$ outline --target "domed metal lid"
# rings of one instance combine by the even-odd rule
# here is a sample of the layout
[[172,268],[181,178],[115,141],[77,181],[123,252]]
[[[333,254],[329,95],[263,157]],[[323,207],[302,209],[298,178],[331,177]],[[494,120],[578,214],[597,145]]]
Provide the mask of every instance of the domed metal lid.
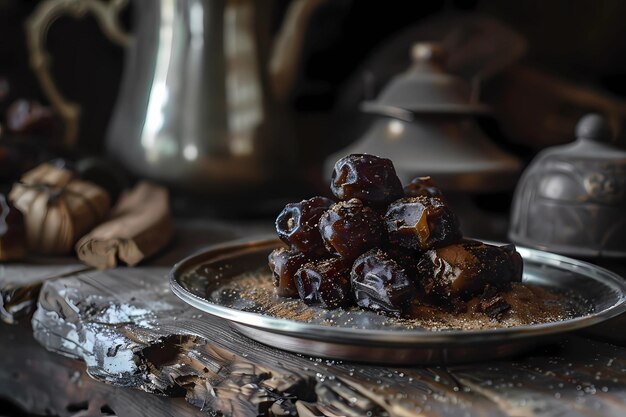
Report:
[[481,114],[491,112],[488,107],[473,101],[471,92],[468,83],[462,79],[446,72],[443,65],[445,61],[445,51],[439,43],[415,43],[412,49],[413,64],[408,70],[392,79],[375,101],[367,101],[361,104],[362,111],[403,119],[410,122],[414,113],[461,114]]
[[523,175],[517,187],[514,199],[509,237],[516,243],[575,256],[592,257],[626,257],[626,200],[626,152],[612,143],[614,136],[606,119],[599,115],[591,114],[582,118],[576,128],[577,140],[570,144],[547,149],[538,155]]

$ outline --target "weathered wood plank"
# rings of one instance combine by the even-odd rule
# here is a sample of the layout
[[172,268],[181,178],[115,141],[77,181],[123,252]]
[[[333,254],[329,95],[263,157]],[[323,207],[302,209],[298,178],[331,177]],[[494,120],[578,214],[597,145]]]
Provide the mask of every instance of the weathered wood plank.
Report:
[[437,367],[388,368],[337,362],[291,354],[263,346],[236,333],[221,321],[189,308],[170,293],[166,276],[168,268],[144,267],[140,268],[120,268],[104,272],[90,271],[75,276],[47,282],[42,289],[33,321],[34,336],[48,349],[85,361],[89,375],[114,385],[132,387],[157,394],[181,397],[202,410],[217,410],[226,415],[240,416],[275,415],[416,416],[489,416],[626,415],[626,349],[573,336],[568,341],[517,360],[443,368]]
[[626,372],[626,356],[623,349],[612,345],[580,339],[573,339],[568,343],[563,343],[558,351],[545,355],[535,355],[516,362],[498,362],[478,370],[474,367],[455,367],[449,371],[461,384],[481,393],[505,409],[516,409],[519,415],[618,416],[625,416],[626,398],[626,387],[624,383]]
[[11,324],[17,323],[20,319],[28,318],[36,306],[36,302],[42,283],[47,280],[67,276],[78,271],[85,270],[85,266],[71,259],[33,259],[26,263],[0,263],[0,319],[6,323]]
[[[88,376],[81,362],[65,358],[47,351],[33,339],[31,327],[24,324],[10,326],[0,323],[0,355],[2,362],[0,369],[0,398],[9,401],[27,412],[35,415],[80,416],[96,416],[113,415],[133,417],[154,416],[177,416],[186,417],[207,415],[183,400],[159,397],[137,390],[129,389],[101,383]],[[7,410],[0,409],[0,416]]]

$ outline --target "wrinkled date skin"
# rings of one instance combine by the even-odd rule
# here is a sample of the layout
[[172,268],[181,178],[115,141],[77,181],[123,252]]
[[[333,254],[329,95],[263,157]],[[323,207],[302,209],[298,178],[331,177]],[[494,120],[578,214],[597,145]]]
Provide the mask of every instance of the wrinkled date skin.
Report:
[[268,264],[273,274],[277,295],[283,297],[298,298],[298,291],[295,282],[295,273],[305,264],[311,260],[303,254],[290,251],[286,248],[280,248],[272,251],[268,257]]
[[339,160],[335,165],[331,181],[331,190],[338,199],[345,201],[356,197],[367,204],[375,206],[384,206],[403,196],[403,189],[392,162],[388,159],[365,154],[352,154]]
[[301,267],[296,273],[295,280],[300,298],[306,303],[312,305],[319,305],[322,307],[330,309],[340,307],[346,307],[352,304],[352,296],[350,280],[350,263],[340,258],[333,258],[323,260],[310,262]]
[[430,176],[426,176],[424,177],[418,177],[412,180],[408,185],[404,187],[404,193],[405,197],[417,197],[421,196],[428,197],[436,197],[445,202],[445,198],[440,188],[438,188]]
[[420,250],[413,250],[395,246],[386,245],[383,249],[385,253],[388,257],[392,259],[408,273],[411,277],[415,276],[417,269],[417,265],[422,256],[424,252]]
[[389,238],[391,244],[414,250],[424,250],[445,246],[459,240],[462,236],[459,227],[457,217],[444,201],[437,198],[420,196],[421,197],[405,198],[396,201],[390,205],[385,216],[385,221]]
[[360,307],[398,317],[409,305],[416,293],[414,285],[407,272],[384,252],[378,249],[373,249],[362,255],[354,262],[351,273],[352,289],[356,302]]
[[444,298],[457,297],[465,299],[480,295],[488,286],[492,286],[499,290],[507,290],[512,282],[521,282],[523,269],[522,258],[513,245],[501,246],[494,246],[471,240],[464,241],[429,251],[425,253],[418,264],[418,279],[427,295]]
[[319,220],[323,213],[335,203],[331,200],[323,197],[313,197],[313,198],[296,203],[287,204],[277,218],[275,223],[277,234],[281,240],[299,252],[306,253],[324,254],[326,251],[319,230]]
[[369,249],[379,246],[383,238],[384,232],[383,220],[377,212],[366,206],[358,199],[352,199],[348,201],[337,203],[323,214],[319,222],[320,233],[328,251],[332,254],[337,255],[349,260],[353,260]]

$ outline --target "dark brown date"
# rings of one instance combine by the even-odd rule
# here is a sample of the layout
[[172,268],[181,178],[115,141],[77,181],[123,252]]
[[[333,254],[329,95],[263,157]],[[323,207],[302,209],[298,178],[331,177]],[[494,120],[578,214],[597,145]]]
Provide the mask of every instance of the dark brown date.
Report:
[[287,244],[292,246],[296,250],[305,253],[310,253],[323,254],[326,252],[319,229],[319,220],[323,213],[335,203],[331,200],[323,197],[315,197],[296,203],[287,204],[278,216],[275,223],[277,233],[280,239]]
[[419,196],[421,197],[405,198],[396,201],[390,205],[385,216],[385,220],[390,244],[414,250],[426,250],[451,244],[461,238],[461,234],[457,217],[444,201],[438,198]]
[[410,303],[416,292],[415,287],[407,272],[386,253],[378,249],[372,249],[361,256],[354,262],[351,272],[351,284],[356,303],[361,307],[399,317]]
[[331,254],[338,255],[349,260],[353,260],[369,249],[379,246],[383,238],[384,228],[382,219],[376,211],[366,206],[358,199],[353,199],[343,202],[337,203],[322,215],[319,222],[319,229],[326,248]]
[[345,157],[336,162],[331,181],[331,190],[337,198],[344,201],[354,198],[358,198],[366,204],[377,206],[384,206],[403,196],[402,186],[391,160],[367,154],[353,154]]
[[522,261],[521,257],[513,245],[501,246],[494,246],[471,240],[464,241],[447,246],[431,250],[425,253],[417,265],[418,280],[426,294],[442,298],[458,297],[465,299],[480,295],[489,285],[498,290],[509,289],[511,282],[522,282]]
[[415,276],[415,273],[417,269],[417,265],[421,257],[424,252],[420,250],[414,250],[403,248],[403,247],[387,245],[384,249],[384,252],[407,272],[411,277]]
[[440,188],[438,188],[430,176],[426,176],[424,177],[418,177],[412,180],[409,184],[404,187],[404,193],[405,197],[417,197],[421,196],[428,197],[436,197],[444,201],[445,199],[443,194]]
[[305,303],[314,305],[318,304],[325,308],[333,308],[349,306],[352,302],[352,295],[350,281],[350,263],[340,258],[325,259],[327,260],[314,261],[307,263],[298,270],[295,276],[295,281],[300,297]]
[[300,253],[289,251],[286,247],[273,250],[268,257],[268,263],[273,275],[277,294],[283,297],[298,298],[298,291],[294,280],[296,272],[306,263],[311,259]]

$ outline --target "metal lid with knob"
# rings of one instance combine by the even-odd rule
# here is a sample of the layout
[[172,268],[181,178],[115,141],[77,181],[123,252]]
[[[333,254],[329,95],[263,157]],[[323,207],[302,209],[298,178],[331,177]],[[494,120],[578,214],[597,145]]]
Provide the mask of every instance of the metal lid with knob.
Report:
[[580,257],[626,257],[626,169],[626,152],[617,146],[610,126],[604,117],[596,114],[588,114],[581,119],[576,128],[576,140],[569,144],[546,149],[538,155],[524,173],[517,187],[513,204],[509,236],[512,241],[523,245]]
[[412,65],[408,70],[392,79],[388,86],[384,88],[376,100],[363,102],[361,109],[366,112],[394,117],[410,121],[414,113],[457,114],[482,114],[491,112],[488,107],[473,100],[477,95],[472,92],[470,87],[466,81],[445,71],[444,65],[446,58],[445,49],[438,43],[420,42],[414,44],[411,51]]
[[593,113],[585,116],[579,121],[576,127],[576,137],[580,140],[590,140],[596,142],[602,142],[604,143],[613,141],[613,132],[604,117],[598,114]]
[[444,67],[445,51],[439,43],[416,43],[412,49],[413,64],[406,72],[395,77],[380,94],[377,100],[363,103],[363,110],[373,114],[371,126],[358,140],[348,147],[328,157],[326,161],[327,172],[331,172],[335,161],[347,154],[369,153],[391,159],[401,180],[406,183],[418,176],[430,175],[445,191],[484,192],[510,190],[517,180],[521,166],[520,161],[514,156],[501,149],[486,136],[473,116],[488,111],[488,107],[471,101],[469,84],[462,79],[446,72]]

